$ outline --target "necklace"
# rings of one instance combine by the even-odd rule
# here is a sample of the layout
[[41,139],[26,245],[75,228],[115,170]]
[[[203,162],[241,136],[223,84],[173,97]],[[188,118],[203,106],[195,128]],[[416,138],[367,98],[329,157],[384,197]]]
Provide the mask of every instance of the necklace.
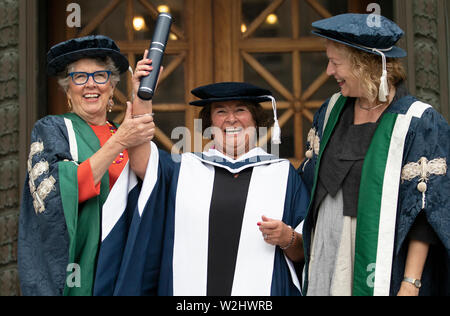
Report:
[[359,108],[363,110],[368,111],[374,110],[384,105],[383,103],[377,105],[373,107],[366,107],[362,106],[359,99],[357,100],[358,106]]
[[[106,122],[108,126],[112,136],[113,135],[116,133],[117,129],[108,121]],[[115,164],[121,164],[124,159],[124,155],[122,151],[119,155],[119,159],[116,160],[111,163]]]

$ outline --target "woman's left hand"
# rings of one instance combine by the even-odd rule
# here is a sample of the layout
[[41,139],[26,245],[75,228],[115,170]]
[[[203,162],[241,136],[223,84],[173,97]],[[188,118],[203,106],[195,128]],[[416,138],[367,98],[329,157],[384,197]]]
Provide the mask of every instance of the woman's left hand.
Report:
[[265,241],[269,244],[277,246],[283,247],[287,246],[290,242],[292,237],[292,229],[282,221],[278,220],[271,219],[265,216],[262,216],[262,222],[257,223]]

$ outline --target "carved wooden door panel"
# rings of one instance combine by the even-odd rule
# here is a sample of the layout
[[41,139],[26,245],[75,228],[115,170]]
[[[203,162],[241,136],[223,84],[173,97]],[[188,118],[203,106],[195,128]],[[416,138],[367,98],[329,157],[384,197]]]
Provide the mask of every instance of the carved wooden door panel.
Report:
[[[326,74],[327,59],[324,50],[324,41],[311,35],[311,23],[320,19],[347,12],[350,1],[298,0],[214,0],[215,32],[215,80],[244,80],[272,90],[277,100],[279,122],[282,129],[282,144],[278,150],[281,157],[289,158],[296,167],[304,157],[306,138],[316,111],[326,98],[330,97],[338,88]],[[260,138],[260,145],[265,146],[266,142],[270,142],[270,130],[268,136]],[[272,111],[272,105],[268,103],[263,105],[268,111]],[[266,147],[269,151],[272,147],[267,143]],[[231,25],[229,29],[223,27],[223,25]]]

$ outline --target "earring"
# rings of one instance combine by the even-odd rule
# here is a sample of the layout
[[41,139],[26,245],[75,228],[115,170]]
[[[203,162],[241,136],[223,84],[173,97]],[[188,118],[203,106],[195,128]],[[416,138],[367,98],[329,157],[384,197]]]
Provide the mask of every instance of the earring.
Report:
[[69,112],[71,112],[73,107],[72,103],[69,97],[68,99],[68,106]]
[[108,103],[109,104],[108,111],[110,113],[111,113],[114,106],[114,102],[112,98],[111,98]]

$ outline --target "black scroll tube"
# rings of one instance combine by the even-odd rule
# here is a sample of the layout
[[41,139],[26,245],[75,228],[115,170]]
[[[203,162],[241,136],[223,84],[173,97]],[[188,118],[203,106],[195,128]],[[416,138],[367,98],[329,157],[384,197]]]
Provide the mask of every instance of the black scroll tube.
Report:
[[160,68],[164,54],[168,39],[172,22],[172,16],[167,13],[160,13],[157,19],[155,30],[153,35],[152,42],[149,49],[148,58],[152,60],[153,69],[148,76],[142,77],[140,85],[138,92],[139,97],[144,100],[149,100],[153,97],[160,72]]

